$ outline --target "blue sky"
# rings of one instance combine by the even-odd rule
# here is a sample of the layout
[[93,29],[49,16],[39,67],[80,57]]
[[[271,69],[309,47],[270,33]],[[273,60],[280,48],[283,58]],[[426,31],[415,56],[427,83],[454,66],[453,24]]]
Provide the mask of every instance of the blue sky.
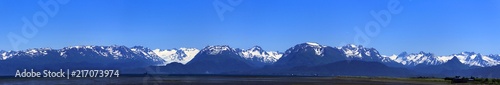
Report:
[[[457,53],[464,51],[472,51],[487,54],[500,54],[500,1],[496,0],[399,0],[402,9],[401,13],[393,14],[390,23],[385,27],[381,27],[378,35],[367,37],[371,41],[367,43],[357,43],[355,39],[357,34],[353,27],[358,27],[363,30],[366,23],[375,20],[370,11],[376,11],[387,10],[388,0],[244,0],[239,4],[229,6],[234,9],[223,14],[224,20],[222,21],[215,10],[213,2],[218,0],[72,0],[66,4],[60,4],[58,13],[53,17],[49,17],[46,25],[37,28],[38,32],[31,38],[22,35],[23,22],[21,17],[25,17],[31,22],[35,13],[44,11],[38,4],[38,0],[0,0],[0,50],[14,50],[15,46],[20,50],[24,49],[48,47],[55,48],[78,45],[122,45],[131,46],[140,45],[152,48],[171,49],[169,48],[189,47],[202,48],[208,45],[229,45],[236,48],[248,48],[258,45],[267,50],[283,51],[297,44],[305,42],[317,42],[324,45],[336,46],[354,43],[376,48],[383,54],[398,54],[404,51],[411,52],[425,51],[434,53],[438,55],[445,55]],[[13,33],[19,35],[29,41],[13,46],[8,37],[9,33]],[[229,5],[226,0],[219,0],[224,4]]]

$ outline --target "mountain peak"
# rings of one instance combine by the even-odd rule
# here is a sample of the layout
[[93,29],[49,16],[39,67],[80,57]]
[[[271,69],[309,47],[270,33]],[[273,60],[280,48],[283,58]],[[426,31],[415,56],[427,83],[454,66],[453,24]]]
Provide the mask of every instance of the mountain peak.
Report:
[[315,42],[306,42],[305,44],[317,46],[319,46],[321,45]]
[[253,51],[258,51],[262,52],[265,51],[261,48],[263,47],[258,46],[254,46],[248,50]]
[[457,59],[459,58],[455,56],[454,57],[446,62],[447,63],[457,63],[461,64],[463,63],[459,60],[461,59]]
[[180,50],[187,51],[197,51],[199,49],[195,48],[179,48]]
[[210,45],[212,46],[207,46],[210,47],[229,47],[229,45]]
[[130,48],[143,49],[147,47],[142,46],[134,46]]
[[458,57],[454,56],[453,58],[448,61],[459,61]]
[[307,47],[320,48],[327,47],[325,46],[315,42],[304,42],[306,43],[302,43],[295,46],[293,47],[299,47],[303,48]]
[[86,48],[90,48],[94,46],[87,45],[87,46],[82,45],[78,45],[76,46],[71,46],[63,48],[64,49],[75,49]]
[[401,53],[397,56],[404,56],[408,55],[408,52],[405,51]]
[[215,45],[213,46],[208,46],[201,50],[202,53],[208,53],[210,55],[215,55],[219,54],[223,52],[229,51],[233,51],[235,50],[227,45]]
[[315,52],[316,55],[322,55],[323,51],[323,47],[324,48],[328,46],[324,46],[314,42],[308,42],[304,43],[298,44],[291,48],[290,48],[287,50],[286,51],[284,55],[285,56],[290,53],[297,52],[304,52],[311,51]]
[[196,54],[198,54],[199,50],[195,48],[181,48],[177,49],[173,48],[175,49],[168,49],[164,50],[158,49],[153,50],[154,53],[165,60],[167,62],[164,64],[177,63],[185,64],[187,63],[193,59]]
[[7,52],[3,50],[0,50],[0,60],[5,60],[7,57]]
[[262,48],[259,46],[255,46],[251,48],[246,50],[237,51],[240,56],[254,65],[258,67],[271,64],[277,61],[282,55],[283,54],[275,51],[266,51]]
[[152,49],[146,48],[148,47],[138,46],[134,46],[130,48],[132,51],[149,51]]
[[203,49],[217,50],[229,50],[232,48],[230,46],[226,45],[215,45],[211,46],[208,46]]
[[362,45],[348,44],[342,47],[347,48],[363,48],[363,46]]
[[426,56],[432,57],[436,57],[433,53],[421,51],[417,54],[420,54]]

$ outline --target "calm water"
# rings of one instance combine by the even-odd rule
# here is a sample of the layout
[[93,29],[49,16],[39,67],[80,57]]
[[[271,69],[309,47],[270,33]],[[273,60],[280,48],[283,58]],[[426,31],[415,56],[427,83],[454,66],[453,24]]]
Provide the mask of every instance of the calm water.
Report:
[[158,76],[154,77],[131,77],[109,78],[73,78],[69,79],[57,78],[0,78],[0,84],[10,84],[25,85],[29,85],[36,84],[34,85],[45,84],[49,85],[60,84],[123,84],[140,85],[144,84],[149,85],[155,85],[153,84],[164,85],[166,84],[171,85],[222,85],[220,84],[229,85],[260,85],[264,84],[281,85],[309,85],[313,84],[320,85],[343,84],[348,84],[350,85],[357,84],[361,85],[366,84],[377,84],[402,85],[402,84],[406,85],[409,83],[399,83],[379,82],[355,80],[341,80],[335,79],[331,77],[235,77],[213,76]]

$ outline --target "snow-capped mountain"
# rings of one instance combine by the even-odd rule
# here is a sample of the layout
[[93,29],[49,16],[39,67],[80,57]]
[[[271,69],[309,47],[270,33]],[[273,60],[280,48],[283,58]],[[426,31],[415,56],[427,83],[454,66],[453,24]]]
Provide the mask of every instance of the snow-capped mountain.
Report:
[[6,58],[7,52],[6,51],[0,50],[0,60],[3,60],[7,58],[7,56]]
[[346,55],[347,59],[356,60],[372,61],[385,62],[393,62],[390,58],[379,55],[381,54],[374,48],[366,48],[360,45],[349,44],[341,47],[338,47],[336,48],[340,50]]
[[173,62],[177,62],[180,63],[185,64],[192,60],[192,59],[201,51],[195,48],[180,48],[178,49],[169,49],[165,50],[157,49],[153,50],[153,51],[156,55],[160,57],[166,61],[165,64],[169,64]]
[[[306,43],[299,44],[287,50],[285,54],[283,56],[281,60],[280,64],[292,63],[300,65],[311,65],[326,64],[344,60],[357,60],[375,62],[379,62],[387,64],[391,64],[392,67],[393,65],[392,64],[397,64],[396,62],[392,60],[388,57],[381,56],[377,50],[373,48],[366,48],[360,45],[355,45],[351,44],[340,47],[333,48],[333,47],[321,45],[317,43],[310,42],[306,42]],[[312,60],[310,61],[303,61],[305,60]]]
[[[203,54],[216,55],[220,54],[223,52],[228,51],[229,53],[236,54],[240,56],[244,59],[252,62],[253,63],[263,63],[267,65],[271,64],[277,61],[283,54],[276,51],[267,51],[263,50],[260,46],[255,46],[249,49],[243,50],[245,49],[234,48],[230,48],[230,47],[226,45],[222,45],[218,46],[214,46],[209,46],[205,49],[201,50]],[[165,60],[167,65],[168,64],[174,62],[185,64],[192,60],[192,59],[201,51],[195,48],[181,48],[177,49],[172,49],[166,50],[156,49],[152,51],[157,54],[157,55]]]
[[[217,45],[213,46],[208,46],[204,48],[189,62],[185,64],[185,69],[190,69],[187,71],[191,71],[191,73],[207,73],[209,74],[214,73],[218,73],[232,71],[246,70],[256,68],[257,65],[253,64],[253,62],[245,59],[239,55],[239,54],[236,49],[234,49],[226,45]],[[170,64],[169,64],[165,67],[170,67],[174,65]]]
[[494,60],[500,60],[500,54],[497,54],[493,55],[495,54],[491,54],[486,56],[488,56],[488,57]]
[[285,53],[284,56],[287,56],[287,54],[294,53],[302,51],[310,51],[310,50],[314,52],[316,55],[321,56],[325,56],[323,55],[324,49],[322,49],[327,47],[328,46],[324,46],[314,42],[307,42],[305,43],[299,44],[293,47],[288,49]]
[[422,51],[418,53],[414,53],[408,54],[407,52],[403,52],[395,57],[389,57],[392,59],[397,62],[407,66],[415,66],[420,64],[429,65],[438,65],[444,63],[450,59],[453,57],[451,57],[448,59],[444,57],[438,57],[436,56],[432,53],[427,53]]
[[451,56],[440,56],[443,57],[453,57],[453,56],[457,57],[460,61],[461,62],[467,65],[474,66],[486,67],[493,66],[500,64],[500,61],[493,58],[498,58],[495,56],[491,56],[481,55],[480,53],[470,52],[462,52],[462,53],[450,55]]
[[293,47],[289,48],[283,55],[274,65],[275,66],[288,68],[286,67],[305,66],[311,66],[325,64],[332,63],[338,61],[345,60],[345,58],[341,51],[336,48],[331,47],[318,44],[318,43],[311,42],[308,42],[304,43],[298,44]]
[[412,68],[409,68],[416,72],[422,74],[434,74],[445,75],[454,76],[449,74],[452,74],[459,75],[461,74],[457,74],[449,71],[451,71],[464,70],[478,68],[477,66],[471,66],[464,64],[456,57],[453,57],[449,60],[448,60],[444,63],[437,65],[430,65],[420,64]]
[[251,48],[246,50],[239,49],[239,55],[247,60],[250,60],[256,62],[260,62],[268,64],[271,64],[275,62],[282,57],[283,54],[275,51],[267,51],[263,50],[260,46],[255,46]]
[[[255,46],[249,49],[243,50],[245,49],[233,48],[232,48],[227,45],[216,45],[212,46],[208,46],[201,50],[197,52],[192,51],[193,56],[202,55],[212,55],[210,56],[216,55],[220,56],[225,55],[232,55],[229,57],[234,57],[234,58],[245,62],[246,63],[247,63],[254,67],[261,67],[266,65],[270,65],[276,62],[283,54],[276,51],[267,51],[263,50],[260,46]],[[189,58],[189,61],[187,59],[185,64],[191,62]],[[169,58],[166,58],[167,62]],[[197,57],[192,57],[195,58]]]
[[93,69],[103,68],[112,69],[131,69],[142,68],[147,66],[162,65],[165,61],[159,57],[153,52],[147,48],[137,46],[130,48],[123,46],[75,46],[65,47],[61,49],[41,48],[22,50],[24,51],[0,51],[1,57],[0,64],[2,68],[1,69],[0,74],[8,73],[16,69],[28,68],[39,69],[84,69],[82,68]]
[[235,49],[232,48],[227,45],[215,45],[213,46],[208,46],[203,49],[202,49],[200,53],[202,54],[215,55],[226,53],[236,54],[237,53]]
[[162,59],[158,57],[150,50],[141,46],[137,46],[130,48],[123,46],[92,46],[88,45],[90,46],[74,46],[66,47],[61,49],[41,48],[37,48],[29,49],[22,51],[0,51],[1,57],[2,55],[2,60],[7,60],[11,58],[26,57],[30,57],[32,58],[37,57],[48,56],[46,55],[56,56],[64,58],[68,58],[68,56],[74,57],[75,56],[87,56],[94,57],[99,56],[112,58],[116,60],[123,59],[129,59],[142,58],[150,60],[156,62],[163,62],[163,59]]
[[[359,46],[352,44],[348,44],[348,45],[341,47],[337,47],[337,48],[342,50],[347,57],[351,57],[351,58],[353,57],[362,58],[362,54],[364,53],[359,51],[367,51],[367,49],[365,49],[361,46]],[[370,52],[366,52],[365,55],[369,55],[371,54]],[[359,47],[361,48],[358,48]]]
[[415,53],[408,54],[407,52],[404,52],[396,56],[395,55],[391,56],[386,56],[393,60],[404,65],[410,66],[414,66],[422,64],[425,65],[439,65],[445,63],[450,60],[454,57],[457,57],[460,61],[462,63],[471,66],[476,66],[485,67],[494,66],[500,64],[500,60],[498,60],[498,56],[492,55],[488,55],[488,56],[473,52],[463,52],[458,54],[454,54],[445,56],[437,56],[432,53],[427,53],[423,52]]
[[[164,62],[163,59],[162,59],[157,56],[150,50],[141,46],[135,46],[131,48],[129,48],[125,46],[119,46],[115,45],[111,46],[92,46],[88,45],[90,46],[76,46],[66,47],[62,49],[58,50],[59,56],[63,57],[74,56],[96,56],[111,57],[115,59],[127,59],[142,58],[149,59],[156,62]],[[40,52],[36,52],[34,53],[39,53],[46,54],[44,53],[48,49],[42,49],[44,50],[37,50]],[[32,51],[28,51],[28,53],[33,53]]]
[[49,51],[56,51],[58,50],[53,50],[49,48],[32,48],[34,49],[29,49],[22,51],[2,51],[4,50],[0,51],[1,57],[0,61],[1,60],[7,60],[7,59],[17,56],[24,56],[35,57],[45,55],[47,55]]
[[157,55],[153,52],[152,51],[151,49],[141,46],[134,46],[130,48],[130,50],[137,54],[142,54],[148,56],[153,56]]

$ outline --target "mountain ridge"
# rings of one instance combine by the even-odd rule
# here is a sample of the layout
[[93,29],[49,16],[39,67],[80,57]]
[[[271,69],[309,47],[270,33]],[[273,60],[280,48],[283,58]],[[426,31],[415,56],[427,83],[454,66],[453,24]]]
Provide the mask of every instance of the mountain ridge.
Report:
[[[385,63],[389,62],[401,64],[407,67],[411,67],[416,66],[420,64],[429,65],[439,65],[444,63],[454,57],[458,57],[461,62],[468,65],[473,66],[487,67],[499,65],[500,63],[500,55],[496,55],[492,54],[488,55],[483,55],[479,53],[465,51],[460,53],[442,56],[437,56],[432,53],[424,52],[422,51],[418,53],[411,53],[403,52],[398,55],[392,55],[390,56],[382,55],[374,48],[367,48],[361,45],[348,44],[344,46],[336,47],[332,47],[323,45],[313,42],[305,42],[307,43],[296,44],[298,45],[302,45],[306,47],[311,47],[314,51],[316,55],[323,56],[324,48],[341,50],[346,57],[345,59],[352,60],[379,61]],[[256,45],[248,49],[232,48],[228,48],[225,50],[234,50],[236,54],[240,55],[242,57],[258,62],[263,62],[271,64],[276,62],[284,56],[293,52],[298,52],[298,50],[288,50],[283,53],[278,51],[266,51],[262,49],[262,47]],[[160,57],[165,61],[164,65],[174,62],[178,62],[184,64],[188,63],[192,59],[202,50],[195,48],[190,48],[180,47],[182,48],[166,49],[146,49],[149,51],[153,51],[153,53],[142,53],[149,56],[153,56],[155,55]],[[0,50],[0,60],[5,60],[12,57],[17,55],[38,56],[42,56],[47,54],[46,51],[54,50],[59,52],[62,57],[66,56],[64,50],[71,49],[93,48],[98,47],[101,49],[110,48],[108,47],[126,48],[126,46],[121,46],[117,45],[107,46],[83,45],[73,46],[65,47],[61,49],[43,48],[35,48],[18,51],[8,51]],[[118,57],[123,56],[118,52],[110,52],[108,53],[101,53],[102,56],[113,56]],[[144,48],[146,48],[142,46],[134,46],[129,49],[134,50]],[[225,47],[228,45],[220,45]]]

